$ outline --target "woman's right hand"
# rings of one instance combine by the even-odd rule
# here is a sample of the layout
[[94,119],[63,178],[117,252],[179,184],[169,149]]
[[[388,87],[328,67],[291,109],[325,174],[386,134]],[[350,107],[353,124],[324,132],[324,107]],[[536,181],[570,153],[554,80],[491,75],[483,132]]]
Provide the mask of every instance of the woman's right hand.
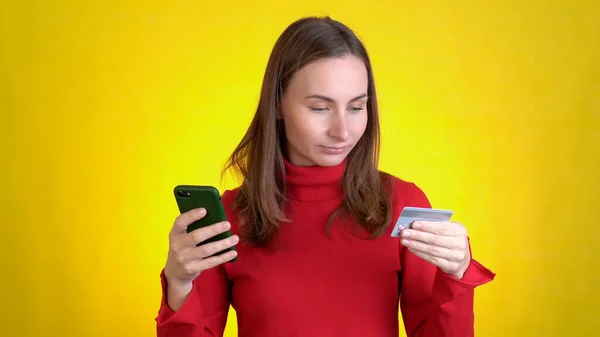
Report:
[[189,233],[186,230],[191,223],[202,218],[206,215],[206,210],[201,208],[183,213],[176,218],[173,226],[169,234],[169,249],[168,256],[164,272],[171,293],[178,293],[182,295],[191,291],[192,281],[203,271],[209,269],[233,259],[238,254],[234,251],[229,251],[223,254],[215,256],[210,256],[216,253],[236,245],[239,241],[239,237],[235,235],[225,239],[197,246],[196,245],[216,235],[224,232],[230,229],[230,225],[227,221],[216,223],[210,226],[197,229]]

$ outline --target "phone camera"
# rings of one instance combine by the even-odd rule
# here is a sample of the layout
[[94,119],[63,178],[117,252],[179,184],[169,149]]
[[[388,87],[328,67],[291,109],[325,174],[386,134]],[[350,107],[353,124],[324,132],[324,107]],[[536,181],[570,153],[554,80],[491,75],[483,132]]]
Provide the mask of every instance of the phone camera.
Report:
[[177,195],[180,197],[190,197],[191,195],[191,193],[186,191],[179,190],[178,192],[177,190]]

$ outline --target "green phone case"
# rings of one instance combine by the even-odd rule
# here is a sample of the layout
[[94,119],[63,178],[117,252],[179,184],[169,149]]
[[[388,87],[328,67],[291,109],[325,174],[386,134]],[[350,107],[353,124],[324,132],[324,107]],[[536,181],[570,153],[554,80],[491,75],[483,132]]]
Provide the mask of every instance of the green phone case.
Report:
[[[174,188],[174,193],[180,213],[184,213],[197,208],[205,208],[207,213],[203,218],[194,222],[188,226],[187,231],[188,233],[199,228],[209,226],[215,223],[227,220],[226,214],[221,199],[219,192],[216,187],[210,186],[179,185]],[[204,244],[224,239],[229,237],[233,234],[229,230],[197,244],[198,246]],[[225,250],[213,254],[213,256],[221,254],[231,250],[235,250],[235,245]],[[233,262],[237,260],[237,257],[227,262]]]

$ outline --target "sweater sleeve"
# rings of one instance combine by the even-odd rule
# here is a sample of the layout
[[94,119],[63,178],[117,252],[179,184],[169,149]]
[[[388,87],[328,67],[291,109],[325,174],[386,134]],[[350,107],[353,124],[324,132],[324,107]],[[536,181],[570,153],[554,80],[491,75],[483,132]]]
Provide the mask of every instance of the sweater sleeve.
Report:
[[[401,273],[401,295],[400,302],[402,315],[407,336],[412,337],[432,337],[436,336],[457,337],[474,337],[474,288],[492,280],[496,275],[472,258],[467,270],[461,281],[445,273],[440,269],[410,252],[405,246],[399,245],[402,266]],[[431,204],[421,189],[415,185],[411,183],[408,204],[410,206],[431,208]]]
[[162,300],[156,321],[157,337],[219,337],[223,336],[231,300],[231,285],[225,273],[223,265],[215,267],[202,272],[193,282],[193,286],[190,294],[182,306],[177,311],[173,311],[167,304],[167,284],[163,269],[160,275],[162,290]]

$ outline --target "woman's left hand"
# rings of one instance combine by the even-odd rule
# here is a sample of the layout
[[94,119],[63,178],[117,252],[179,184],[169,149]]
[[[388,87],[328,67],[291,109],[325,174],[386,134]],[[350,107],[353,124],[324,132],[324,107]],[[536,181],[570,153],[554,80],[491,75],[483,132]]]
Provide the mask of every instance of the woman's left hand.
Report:
[[466,228],[462,224],[455,222],[443,222],[417,221],[412,224],[412,229],[403,229],[401,235],[401,244],[405,246],[414,254],[438,267],[444,272],[458,279],[462,279],[470,263],[470,254],[469,245]]

